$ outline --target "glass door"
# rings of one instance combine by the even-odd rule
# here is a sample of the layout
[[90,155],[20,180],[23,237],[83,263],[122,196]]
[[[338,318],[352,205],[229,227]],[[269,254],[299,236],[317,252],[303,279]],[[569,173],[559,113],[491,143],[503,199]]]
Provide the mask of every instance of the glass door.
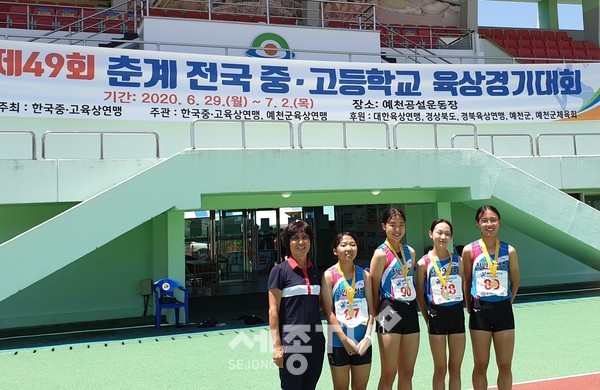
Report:
[[246,230],[246,211],[235,211],[221,210],[215,213],[215,248],[218,265],[220,283],[239,282],[244,281],[245,277],[245,268],[246,260],[245,256],[247,239]]

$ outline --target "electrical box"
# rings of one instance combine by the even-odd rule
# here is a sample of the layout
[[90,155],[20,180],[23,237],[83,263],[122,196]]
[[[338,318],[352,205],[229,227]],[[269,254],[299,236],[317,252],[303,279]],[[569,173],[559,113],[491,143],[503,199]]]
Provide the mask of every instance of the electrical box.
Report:
[[140,281],[140,292],[142,296],[152,295],[152,280],[150,279],[145,279]]

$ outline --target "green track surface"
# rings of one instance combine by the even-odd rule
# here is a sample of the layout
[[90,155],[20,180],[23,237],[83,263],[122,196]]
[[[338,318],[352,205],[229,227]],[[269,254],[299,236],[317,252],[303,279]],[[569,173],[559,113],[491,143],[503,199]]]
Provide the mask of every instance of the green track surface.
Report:
[[[122,339],[113,339],[102,342],[70,343],[32,348],[8,349],[0,351],[0,389],[147,389],[152,388],[203,389],[278,389],[278,370],[273,366],[269,349],[270,341],[267,326],[262,326],[135,338],[129,338],[125,332]],[[513,368],[514,382],[520,382],[587,373],[600,372],[600,339],[595,331],[600,326],[600,297],[516,304],[514,308],[517,330],[517,337]],[[422,331],[420,348],[413,383],[415,389],[431,389],[432,362],[426,332]],[[472,356],[469,336],[462,370],[463,388],[472,388],[471,382]],[[378,349],[375,341],[369,389],[376,389],[380,369]],[[330,372],[326,360],[318,389],[332,389]],[[492,358],[488,375],[489,385],[495,384],[496,370]],[[426,329],[421,321],[421,330]]]

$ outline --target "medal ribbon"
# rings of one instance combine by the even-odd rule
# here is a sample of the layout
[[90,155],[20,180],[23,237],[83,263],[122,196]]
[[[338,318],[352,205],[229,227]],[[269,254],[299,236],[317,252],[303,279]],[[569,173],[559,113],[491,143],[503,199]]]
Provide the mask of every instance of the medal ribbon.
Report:
[[488,267],[491,272],[491,274],[494,278],[496,276],[497,266],[498,268],[498,263],[499,251],[500,243],[498,239],[496,241],[494,261],[491,260],[486,245],[482,239],[480,239],[479,242],[486,259]]
[[448,254],[450,262],[449,263],[446,273],[445,277],[441,268],[440,268],[438,264],[439,258],[434,255],[433,255],[430,251],[429,256],[432,261],[435,270],[440,280],[441,284],[441,285],[445,287],[449,279],[449,277],[451,273],[452,263],[452,259],[450,253],[446,250]]
[[406,279],[408,275],[408,270],[407,261],[405,257],[405,255],[402,244],[401,243],[401,248],[400,252],[401,252],[402,261],[400,261],[400,258],[397,253],[394,249],[390,242],[386,239],[385,244],[394,254],[399,261],[399,262],[401,266],[404,279]]
[[346,287],[346,289],[348,300],[349,305],[352,305],[355,293],[356,273],[354,266],[353,267],[353,272],[351,285],[349,285],[339,263],[338,262],[337,267],[338,271],[342,278]]

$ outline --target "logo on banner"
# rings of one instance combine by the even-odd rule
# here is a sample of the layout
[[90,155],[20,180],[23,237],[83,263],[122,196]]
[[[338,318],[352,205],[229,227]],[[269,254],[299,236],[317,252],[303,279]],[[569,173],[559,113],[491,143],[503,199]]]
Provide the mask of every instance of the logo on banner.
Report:
[[250,57],[265,58],[288,59],[292,59],[296,56],[290,49],[286,40],[278,34],[272,33],[263,33],[256,37],[253,41],[250,49],[246,51],[246,55]]

